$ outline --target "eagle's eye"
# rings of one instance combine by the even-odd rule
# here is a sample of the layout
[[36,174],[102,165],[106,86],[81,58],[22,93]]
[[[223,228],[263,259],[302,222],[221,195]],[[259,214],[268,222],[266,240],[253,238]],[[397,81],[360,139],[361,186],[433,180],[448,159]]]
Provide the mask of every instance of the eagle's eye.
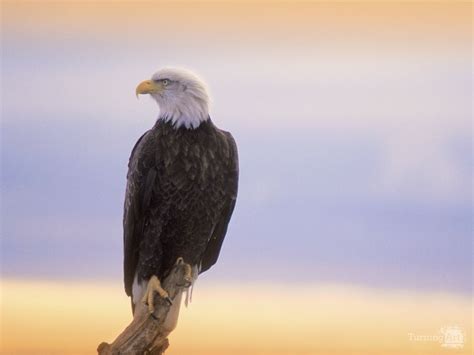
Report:
[[166,86],[169,84],[169,80],[168,79],[164,79],[163,81],[162,79],[162,83],[165,87]]

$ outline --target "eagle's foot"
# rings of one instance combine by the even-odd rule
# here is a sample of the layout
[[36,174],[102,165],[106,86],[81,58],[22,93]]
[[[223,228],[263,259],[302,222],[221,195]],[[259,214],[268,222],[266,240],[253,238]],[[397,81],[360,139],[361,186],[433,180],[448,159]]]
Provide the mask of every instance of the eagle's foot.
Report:
[[154,313],[155,309],[154,304],[154,296],[155,292],[157,293],[168,302],[171,307],[173,303],[167,291],[162,288],[160,280],[154,275],[149,279],[146,291],[142,299],[142,302],[147,305],[148,305],[148,309],[150,313]]
[[177,286],[187,288],[191,286],[192,284],[193,279],[192,272],[192,268],[190,264],[185,263],[183,258],[179,257],[176,262],[176,265],[183,265],[185,269],[184,271],[185,271],[183,278],[183,283],[181,284],[177,284]]

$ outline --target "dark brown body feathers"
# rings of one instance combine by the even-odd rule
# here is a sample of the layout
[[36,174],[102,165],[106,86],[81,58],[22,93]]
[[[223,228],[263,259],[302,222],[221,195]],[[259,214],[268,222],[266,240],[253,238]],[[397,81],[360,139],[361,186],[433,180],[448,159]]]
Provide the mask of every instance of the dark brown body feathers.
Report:
[[124,213],[124,278],[126,294],[131,295],[133,280],[137,272],[139,281],[148,279],[153,275],[157,275],[159,279],[165,277],[179,257],[183,257],[185,262],[199,267],[201,273],[210,268],[217,260],[236,201],[238,178],[238,161],[236,144],[230,133],[218,129],[209,118],[196,129],[176,128],[170,123],[159,120],[154,127],[143,135],[136,144],[130,157]]

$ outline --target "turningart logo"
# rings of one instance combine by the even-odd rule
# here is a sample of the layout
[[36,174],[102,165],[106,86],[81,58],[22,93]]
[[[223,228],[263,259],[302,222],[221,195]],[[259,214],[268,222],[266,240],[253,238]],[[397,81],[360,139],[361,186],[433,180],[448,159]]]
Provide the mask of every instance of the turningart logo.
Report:
[[464,330],[460,327],[456,325],[450,325],[440,329],[438,333],[429,335],[423,334],[419,334],[409,333],[408,335],[410,341],[421,342],[438,342],[443,348],[450,349],[463,349],[465,342],[465,335]]

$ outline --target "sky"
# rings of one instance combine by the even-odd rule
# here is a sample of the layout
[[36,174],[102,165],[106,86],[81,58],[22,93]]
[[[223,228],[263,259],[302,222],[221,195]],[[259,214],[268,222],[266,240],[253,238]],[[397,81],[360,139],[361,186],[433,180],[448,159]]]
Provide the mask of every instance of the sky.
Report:
[[[157,119],[159,109],[150,98],[134,98],[135,86],[163,66],[182,66],[196,71],[209,84],[212,100],[211,117],[218,126],[233,133],[239,147],[240,181],[238,201],[218,264],[198,280],[194,304],[183,312],[172,342],[178,351],[229,354],[274,354],[283,334],[288,334],[288,343],[279,347],[281,353],[314,354],[347,354],[360,352],[433,354],[440,350],[439,344],[407,342],[409,332],[433,332],[456,323],[469,333],[472,325],[471,95],[471,4],[464,2],[241,2],[43,2],[3,1],[2,6],[2,119],[1,123],[2,203],[2,278],[3,348],[5,353],[84,353],[108,337],[111,341],[129,318],[128,300],[122,290],[122,212],[128,156],[135,142]],[[57,345],[45,335],[27,345],[18,340],[25,316],[46,308],[70,315],[65,322],[83,321],[82,333],[91,343],[76,339]],[[208,349],[205,341],[189,339],[202,315],[208,313],[208,330],[224,329],[215,322],[226,324],[247,339],[241,309],[255,313],[255,326],[266,335],[239,348],[231,338]],[[115,322],[89,336],[83,313],[57,298],[69,299],[74,282],[84,294],[79,309],[104,310]],[[291,323],[317,331],[311,344],[289,328]],[[41,289],[38,306],[15,296]],[[308,300],[290,315],[280,309],[294,307],[293,298]],[[372,328],[387,314],[388,329]],[[341,341],[340,329],[353,329],[346,341]],[[277,319],[286,319],[280,330],[270,331]],[[117,298],[109,308],[100,293]],[[250,291],[259,303],[244,304]],[[361,324],[357,310],[368,310]],[[399,310],[397,317],[383,312]],[[266,312],[255,305],[267,304]]]

